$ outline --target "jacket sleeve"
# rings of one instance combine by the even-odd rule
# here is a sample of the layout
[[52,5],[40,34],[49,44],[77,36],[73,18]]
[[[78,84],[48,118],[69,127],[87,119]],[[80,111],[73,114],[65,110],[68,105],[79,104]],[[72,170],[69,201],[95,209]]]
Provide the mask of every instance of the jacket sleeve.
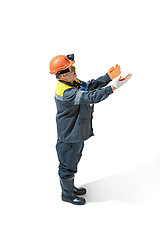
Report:
[[95,80],[96,79],[93,79],[87,82],[88,88],[88,90],[93,90],[99,88],[105,87],[111,80],[111,79],[108,74],[108,73],[106,74],[105,75],[100,77]]
[[93,90],[89,91],[83,91],[72,88],[65,90],[63,94],[63,101],[67,102],[74,105],[83,104],[92,104],[100,102],[106,99],[109,95],[113,93],[111,86],[107,86],[107,87],[100,89]]

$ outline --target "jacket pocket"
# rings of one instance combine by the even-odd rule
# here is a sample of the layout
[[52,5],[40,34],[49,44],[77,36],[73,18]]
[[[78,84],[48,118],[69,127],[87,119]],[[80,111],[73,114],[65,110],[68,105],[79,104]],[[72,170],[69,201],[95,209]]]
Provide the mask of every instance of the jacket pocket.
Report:
[[79,122],[81,130],[82,139],[86,139],[90,137],[92,134],[91,123],[91,119],[83,119],[82,121],[82,118]]

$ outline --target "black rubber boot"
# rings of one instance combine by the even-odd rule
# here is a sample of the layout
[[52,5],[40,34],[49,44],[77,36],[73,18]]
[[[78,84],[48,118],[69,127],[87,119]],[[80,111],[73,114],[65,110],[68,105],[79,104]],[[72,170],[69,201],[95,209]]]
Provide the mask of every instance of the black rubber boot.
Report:
[[82,195],[86,194],[86,189],[84,188],[76,188],[74,185],[73,188],[73,192],[77,195]]
[[73,190],[74,182],[74,178],[68,180],[66,179],[60,179],[60,183],[62,188],[62,200],[76,205],[84,205],[86,201],[85,200],[85,199],[81,197],[77,197],[74,193]]

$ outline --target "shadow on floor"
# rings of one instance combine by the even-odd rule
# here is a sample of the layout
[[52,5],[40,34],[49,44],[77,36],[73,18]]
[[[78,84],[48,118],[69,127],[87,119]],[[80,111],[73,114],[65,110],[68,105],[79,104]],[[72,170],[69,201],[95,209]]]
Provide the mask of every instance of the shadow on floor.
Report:
[[160,196],[160,160],[140,167],[132,171],[109,176],[105,178],[89,183],[82,185],[87,189],[87,193],[84,198],[89,202],[101,202],[115,200],[123,202],[132,203],[136,203],[141,201],[149,197],[156,196]]

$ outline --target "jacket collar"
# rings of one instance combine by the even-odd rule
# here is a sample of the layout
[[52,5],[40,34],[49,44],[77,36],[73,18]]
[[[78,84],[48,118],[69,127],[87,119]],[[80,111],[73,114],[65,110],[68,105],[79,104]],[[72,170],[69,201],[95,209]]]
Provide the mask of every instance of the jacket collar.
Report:
[[79,88],[82,86],[83,86],[83,85],[80,80],[77,79],[72,83],[61,80],[59,80],[60,82],[69,86]]

